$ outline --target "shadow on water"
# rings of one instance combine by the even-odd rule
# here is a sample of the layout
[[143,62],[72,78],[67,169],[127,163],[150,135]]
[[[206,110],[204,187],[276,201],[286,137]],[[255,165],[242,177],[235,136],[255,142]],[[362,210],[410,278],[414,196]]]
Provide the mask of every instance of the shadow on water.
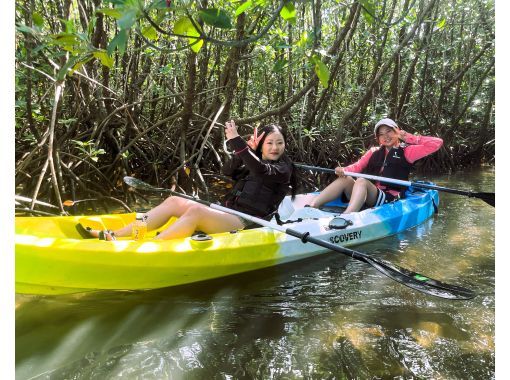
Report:
[[[494,210],[474,200],[447,194],[442,196],[439,214],[422,225],[391,237],[357,247],[402,266],[444,281],[473,288],[479,294],[475,299],[464,302],[453,302],[421,294],[384,277],[367,265],[336,253],[282,266],[186,286],[140,292],[103,292],[61,296],[16,296],[16,379],[106,379],[110,378],[145,379],[210,379],[387,378],[420,378],[483,379],[494,378]],[[434,178],[437,183],[452,187],[490,190],[494,180],[493,172],[485,171],[480,175],[464,174]]]

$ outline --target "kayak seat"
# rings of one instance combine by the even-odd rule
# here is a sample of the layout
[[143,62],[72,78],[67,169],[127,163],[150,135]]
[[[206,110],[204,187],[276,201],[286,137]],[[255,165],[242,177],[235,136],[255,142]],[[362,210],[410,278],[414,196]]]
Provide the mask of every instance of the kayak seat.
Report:
[[345,206],[344,206],[324,205],[318,208],[320,209],[320,210],[325,212],[339,214],[343,213],[347,207]]

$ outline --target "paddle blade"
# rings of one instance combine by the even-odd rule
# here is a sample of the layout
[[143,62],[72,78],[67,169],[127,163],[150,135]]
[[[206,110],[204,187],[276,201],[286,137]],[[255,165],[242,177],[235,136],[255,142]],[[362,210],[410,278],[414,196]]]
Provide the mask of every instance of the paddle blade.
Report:
[[133,177],[127,176],[126,175],[123,179],[125,183],[129,186],[134,188],[138,190],[150,191],[155,192],[161,192],[166,193],[171,192],[169,189],[159,188],[154,187],[151,185],[139,179]]
[[480,192],[478,193],[473,193],[473,195],[472,196],[480,199],[484,201],[488,204],[494,207],[495,207],[495,193],[484,192]]
[[382,273],[404,285],[431,295],[443,298],[457,300],[466,300],[474,298],[476,295],[472,290],[462,287],[448,284],[432,279],[418,273],[399,267],[396,265],[383,260],[365,256],[365,260],[375,268]]

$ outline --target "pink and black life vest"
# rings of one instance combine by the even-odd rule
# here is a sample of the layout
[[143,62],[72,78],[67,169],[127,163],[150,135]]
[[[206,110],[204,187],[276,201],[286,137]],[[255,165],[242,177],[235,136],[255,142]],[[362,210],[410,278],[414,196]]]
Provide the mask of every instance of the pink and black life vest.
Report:
[[[405,148],[399,147],[390,149],[385,156],[385,147],[382,146],[374,152],[370,158],[367,167],[362,171],[367,174],[402,180],[408,181],[410,172],[413,165],[406,160],[404,153]],[[386,188],[402,192],[406,190],[406,187],[393,184],[385,184]]]

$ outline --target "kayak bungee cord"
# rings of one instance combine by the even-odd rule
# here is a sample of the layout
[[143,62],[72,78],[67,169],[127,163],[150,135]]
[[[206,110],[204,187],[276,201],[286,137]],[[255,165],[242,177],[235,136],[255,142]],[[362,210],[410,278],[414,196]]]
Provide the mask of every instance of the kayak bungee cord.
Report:
[[[480,199],[492,206],[495,207],[495,192],[476,192],[454,189],[448,188],[427,183],[406,181],[385,177],[376,176],[362,173],[344,172],[345,176],[357,177],[392,184],[400,185],[402,186],[431,189],[476,198]],[[334,174],[335,170],[333,169],[318,167],[295,163],[294,165],[299,168],[312,171],[329,173]]]
[[404,285],[427,294],[443,298],[455,300],[466,300],[474,298],[476,295],[472,290],[459,286],[447,284],[401,267],[387,261],[344,247],[310,236],[309,232],[304,233],[288,228],[279,225],[220,205],[202,200],[192,196],[173,191],[169,189],[155,187],[133,177],[126,176],[123,181],[131,187],[139,190],[162,193],[167,193],[200,203],[213,209],[241,217],[262,226],[276,230],[300,239],[304,243],[308,242],[351,257],[354,259],[367,263],[380,272],[392,279]]

